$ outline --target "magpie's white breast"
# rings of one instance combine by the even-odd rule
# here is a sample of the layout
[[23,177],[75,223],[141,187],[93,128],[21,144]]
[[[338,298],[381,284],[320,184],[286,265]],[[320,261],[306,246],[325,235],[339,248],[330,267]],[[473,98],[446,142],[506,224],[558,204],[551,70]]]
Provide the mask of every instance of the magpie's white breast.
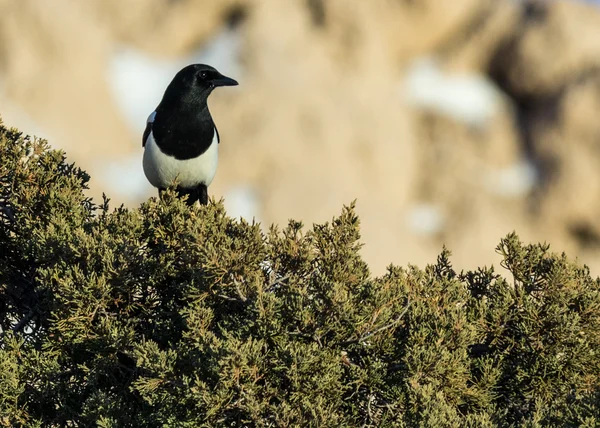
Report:
[[181,188],[194,188],[201,184],[209,186],[214,178],[216,172],[218,161],[218,134],[215,128],[213,139],[211,144],[207,150],[197,157],[188,159],[180,160],[163,153],[155,140],[152,132],[150,132],[145,142],[145,147],[143,159],[143,167],[146,177],[153,186],[159,188],[166,188],[176,180]]

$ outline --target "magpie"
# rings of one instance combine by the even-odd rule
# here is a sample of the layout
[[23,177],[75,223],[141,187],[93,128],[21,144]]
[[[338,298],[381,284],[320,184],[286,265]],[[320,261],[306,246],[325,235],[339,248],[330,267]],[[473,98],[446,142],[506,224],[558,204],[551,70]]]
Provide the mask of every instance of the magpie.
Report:
[[207,99],[215,88],[221,86],[236,86],[238,82],[221,74],[213,67],[203,64],[193,64],[185,67],[177,73],[166,89],[162,99],[155,110],[149,115],[143,135],[142,145],[144,149],[143,160],[143,169],[146,177],[153,186],[159,189],[159,196],[172,182],[177,181],[177,190],[179,197],[187,196],[187,204],[191,206],[197,201],[204,205],[208,203],[208,187],[215,176],[218,160],[218,148],[220,137],[208,108]]

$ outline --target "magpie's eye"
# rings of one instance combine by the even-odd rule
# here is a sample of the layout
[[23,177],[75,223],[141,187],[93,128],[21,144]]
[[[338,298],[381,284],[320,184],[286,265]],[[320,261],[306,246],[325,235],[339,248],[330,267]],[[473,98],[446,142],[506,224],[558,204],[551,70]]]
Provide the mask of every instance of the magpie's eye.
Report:
[[201,72],[200,77],[201,79],[206,80],[207,76],[207,72]]

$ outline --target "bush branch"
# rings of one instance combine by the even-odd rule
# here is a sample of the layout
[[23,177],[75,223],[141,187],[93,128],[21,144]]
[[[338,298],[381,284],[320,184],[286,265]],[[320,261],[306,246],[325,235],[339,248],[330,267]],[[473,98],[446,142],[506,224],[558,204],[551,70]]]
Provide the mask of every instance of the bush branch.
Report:
[[390,328],[394,327],[399,324],[402,319],[407,312],[411,304],[409,299],[407,303],[403,310],[397,318],[391,322],[374,330],[365,333],[357,339],[353,339],[343,342],[339,343],[338,346],[345,346],[356,343],[362,342],[379,333]]

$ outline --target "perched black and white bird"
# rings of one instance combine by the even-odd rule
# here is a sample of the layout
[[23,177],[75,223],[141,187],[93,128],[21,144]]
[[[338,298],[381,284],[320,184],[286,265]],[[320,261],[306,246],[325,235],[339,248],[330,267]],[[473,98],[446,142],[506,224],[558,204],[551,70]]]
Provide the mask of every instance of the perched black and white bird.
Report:
[[211,66],[200,64],[194,64],[186,67],[177,73],[167,88],[161,101],[156,109],[148,118],[142,144],[144,148],[143,163],[144,173],[151,184],[159,189],[159,194],[176,180],[179,197],[188,195],[187,204],[191,205],[199,200],[201,204],[208,204],[208,187],[214,179],[218,162],[219,135],[208,108],[207,100],[213,89],[219,86],[233,86],[239,84],[234,80],[221,74]]

